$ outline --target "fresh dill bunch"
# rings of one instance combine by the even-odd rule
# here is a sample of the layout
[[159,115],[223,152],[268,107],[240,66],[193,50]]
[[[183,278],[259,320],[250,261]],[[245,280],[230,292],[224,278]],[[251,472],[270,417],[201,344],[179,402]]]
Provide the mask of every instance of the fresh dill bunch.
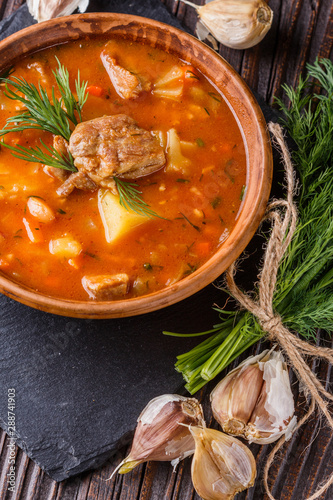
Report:
[[[284,321],[300,334],[307,338],[313,336],[316,328],[321,328],[333,333],[333,319],[330,301],[333,291],[332,280],[326,278],[332,275],[333,261],[333,88],[333,63],[329,60],[323,59],[307,66],[309,75],[300,84],[296,90],[283,86],[292,104],[287,109],[280,99],[276,100],[285,115],[283,124],[298,147],[293,153],[293,160],[296,166],[301,185],[297,200],[299,219],[295,233],[284,259],[280,266],[277,281],[276,296],[274,302],[279,312],[279,308],[285,310],[286,318],[282,315]],[[320,94],[311,91],[313,87],[312,78],[316,80],[317,85],[322,90]],[[320,315],[312,308],[315,300]],[[325,282],[325,286],[318,285]]]
[[[283,88],[290,102],[290,107],[285,106],[280,98],[275,100],[284,114],[283,124],[298,148],[293,152],[293,159],[297,167],[297,172],[300,179],[301,190],[298,199],[298,209],[301,213],[307,202],[307,198],[320,190],[321,186],[326,182],[327,177],[333,166],[328,164],[332,162],[333,146],[332,136],[333,128],[333,63],[327,59],[317,59],[313,65],[307,65],[308,75],[306,79],[301,78],[298,87],[294,89],[284,84]],[[322,93],[312,93],[313,85],[314,78]],[[328,166],[329,172],[325,171]]]
[[[309,340],[314,339],[318,329],[322,329],[333,335],[333,139],[333,63],[327,59],[318,60],[312,65],[307,65],[308,74],[305,79],[301,78],[296,90],[286,85],[282,87],[291,103],[287,107],[280,98],[275,100],[284,114],[283,125],[296,145],[296,149],[292,153],[292,157],[300,184],[296,197],[298,212],[298,223],[291,242],[279,267],[273,303],[274,308],[280,315],[285,326]],[[183,374],[188,391],[193,394],[214,377],[236,358],[265,335],[255,317],[249,312],[219,310],[221,320],[228,313],[228,318],[211,330],[202,333],[211,336],[190,351],[177,357],[176,369]],[[166,334],[179,336],[179,334],[164,332]]]
[[315,341],[318,329],[325,330],[332,333],[333,315],[332,287],[333,281],[331,268],[329,275],[330,275],[330,293],[328,290],[329,276],[325,275],[323,279],[325,286],[321,286],[320,281],[299,294],[297,298],[297,309],[290,311],[290,319],[288,316],[288,310],[284,313],[283,318],[285,325],[291,329],[302,333],[302,336]]

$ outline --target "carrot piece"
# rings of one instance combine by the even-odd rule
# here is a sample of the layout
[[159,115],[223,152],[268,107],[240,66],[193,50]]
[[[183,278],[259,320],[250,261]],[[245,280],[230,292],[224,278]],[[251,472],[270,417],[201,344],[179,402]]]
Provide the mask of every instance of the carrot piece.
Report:
[[0,268],[5,268],[9,266],[9,262],[7,260],[0,258]]
[[92,95],[96,97],[101,97],[103,93],[103,88],[99,86],[95,85],[91,85],[87,87],[87,92],[91,95]]
[[211,243],[208,241],[200,241],[202,242],[197,242],[196,249],[199,256],[204,257],[206,256],[210,253],[211,249]]
[[27,234],[31,242],[36,243],[40,243],[43,241],[43,237],[41,227],[39,223],[34,221],[32,222],[25,218],[23,218],[23,223],[27,232]]

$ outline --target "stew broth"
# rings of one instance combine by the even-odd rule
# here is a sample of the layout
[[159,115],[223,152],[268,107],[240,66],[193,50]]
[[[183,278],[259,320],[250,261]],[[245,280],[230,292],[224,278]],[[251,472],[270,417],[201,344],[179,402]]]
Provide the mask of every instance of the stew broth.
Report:
[[[152,174],[134,180],[140,187],[144,201],[161,217],[148,219],[124,232],[112,242],[107,242],[105,225],[102,220],[98,191],[88,192],[75,189],[67,198],[57,195],[56,190],[61,184],[60,180],[46,173],[43,165],[17,159],[3,146],[0,153],[0,268],[3,273],[33,289],[52,296],[77,300],[94,300],[94,296],[83,287],[82,279],[87,276],[128,274],[130,284],[124,296],[130,298],[160,290],[192,273],[211,257],[219,246],[225,241],[233,227],[246,193],[246,151],[237,122],[224,99],[201,73],[173,55],[144,45],[117,40],[108,43],[120,65],[151,84],[151,90],[144,91],[136,99],[125,99],[117,93],[99,56],[107,43],[104,39],[70,43],[48,49],[27,57],[15,66],[13,76],[22,77],[36,85],[40,82],[50,95],[55,82],[52,71],[57,68],[56,56],[68,70],[72,89],[79,68],[81,80],[88,81],[88,98],[83,109],[83,121],[107,115],[124,114],[134,118],[140,127],[153,133],[158,137],[166,153],[167,162],[165,167]],[[47,144],[52,144],[52,133],[30,130],[6,135],[5,143],[40,146],[40,137]],[[6,119],[22,111],[20,103],[5,97],[1,86],[1,128],[5,126]],[[46,221],[32,207],[39,201],[49,209],[53,217]],[[59,249],[65,240],[65,248]],[[124,295],[113,298],[123,299]]]

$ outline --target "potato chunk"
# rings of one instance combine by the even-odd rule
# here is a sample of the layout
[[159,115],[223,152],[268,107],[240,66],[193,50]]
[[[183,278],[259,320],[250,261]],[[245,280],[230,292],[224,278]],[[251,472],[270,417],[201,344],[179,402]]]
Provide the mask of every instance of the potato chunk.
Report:
[[176,129],[170,129],[167,133],[167,161],[166,172],[178,172],[186,176],[189,173],[191,162],[188,158],[184,157],[181,150],[181,142],[177,133]]
[[80,243],[70,236],[63,237],[51,240],[49,246],[50,253],[51,253],[59,257],[63,257],[68,259],[73,258],[77,256],[81,253],[82,248]]
[[183,86],[184,70],[178,66],[174,66],[168,73],[155,82],[153,92],[156,96],[177,100],[179,101],[183,93]]
[[183,85],[178,85],[177,87],[169,88],[171,89],[159,88],[154,90],[154,94],[158,96],[159,97],[163,97],[168,99],[172,99],[178,101],[179,101],[183,91]]
[[106,242],[111,243],[135,227],[148,221],[150,217],[143,216],[127,210],[120,205],[119,201],[119,197],[104,189],[100,189],[98,193],[98,205],[105,232]]
[[179,66],[173,66],[165,75],[155,82],[154,87],[155,89],[164,88],[170,84],[174,84],[182,80],[184,73],[183,69]]

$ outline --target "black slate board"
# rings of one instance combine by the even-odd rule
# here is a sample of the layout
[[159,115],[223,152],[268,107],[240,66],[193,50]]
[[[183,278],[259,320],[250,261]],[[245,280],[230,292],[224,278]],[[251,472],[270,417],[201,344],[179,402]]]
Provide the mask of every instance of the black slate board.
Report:
[[[0,385],[1,389],[0,408],[0,424],[6,431],[8,422],[7,405],[7,392],[10,387],[16,390],[16,442],[26,453],[54,479],[59,481],[88,469],[100,466],[115,450],[128,441],[136,423],[136,418],[150,399],[164,393],[182,391],[182,378],[174,369],[175,357],[198,343],[198,339],[178,339],[162,336],[162,330],[190,332],[206,330],[217,321],[216,313],[212,309],[212,305],[217,302],[223,304],[224,298],[214,286],[210,285],[192,297],[160,311],[141,316],[116,320],[79,320],[60,317],[31,309],[3,296],[0,297],[0,321],[1,355]],[[179,23],[158,0],[114,1],[90,2],[89,11],[125,12],[153,18],[180,27]],[[0,24],[0,35],[1,39],[34,22],[24,5],[14,14]]]
[[60,480],[90,468],[98,466],[129,438],[129,432],[134,429],[137,416],[150,399],[164,393],[177,392],[182,384],[182,378],[173,368],[176,355],[197,342],[186,340],[173,339],[160,334],[163,328],[176,331],[190,325],[195,332],[197,328],[203,329],[216,320],[216,315],[211,312],[211,317],[201,318],[198,303],[210,315],[215,289],[211,286],[197,294],[196,299],[188,299],[177,305],[146,315],[116,320],[81,320],[65,318],[34,310],[5,297],[0,297],[0,334],[2,347],[0,381],[1,392],[0,413],[0,424],[6,431],[7,417],[7,390],[14,387],[16,394],[16,443],[55,480]]

